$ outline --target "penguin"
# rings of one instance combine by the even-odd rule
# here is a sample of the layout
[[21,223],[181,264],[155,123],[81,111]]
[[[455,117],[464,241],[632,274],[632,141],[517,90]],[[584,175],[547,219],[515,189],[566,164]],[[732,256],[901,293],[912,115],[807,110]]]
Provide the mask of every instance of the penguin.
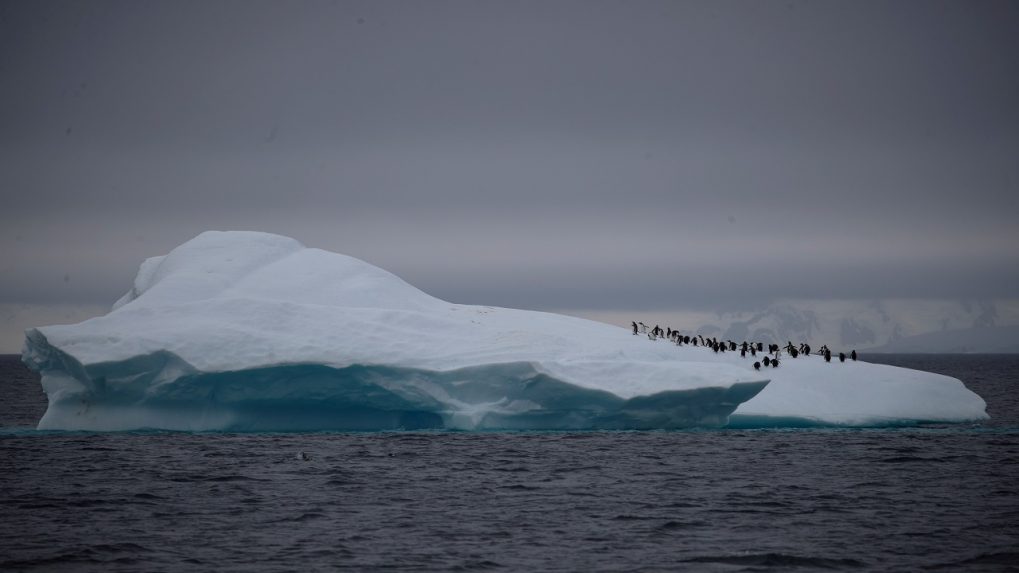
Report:
[[791,347],[789,350],[790,356],[793,358],[797,358],[799,352],[796,348]]
[[741,349],[740,354],[741,354],[741,358],[745,358],[746,356],[746,351],[745,349]]
[[757,350],[759,351],[763,351],[763,343],[759,342],[757,344]]
[[638,326],[636,322],[632,322],[632,328],[633,332],[632,333],[633,335],[637,335],[638,333]]
[[773,359],[772,358],[771,365],[773,368],[777,368],[779,364],[779,360],[777,359]]
[[753,367],[754,365],[755,370],[759,371],[761,367],[761,363],[759,362],[754,362]]
[[734,352],[737,348],[737,344],[735,342],[731,341],[729,341],[730,350]]
[[771,359],[767,356],[765,356],[763,360],[763,365],[766,367],[770,365],[771,361]]
[[845,353],[841,352],[839,354],[839,360],[844,363],[846,359],[846,357]]
[[852,350],[852,351],[850,356],[853,361],[856,361],[857,359],[857,354],[855,350],[856,349]]
[[824,356],[825,361],[830,363],[831,359],[831,355],[830,351],[825,351]]
[[757,352],[756,347],[751,347],[751,353],[753,357],[756,357]]

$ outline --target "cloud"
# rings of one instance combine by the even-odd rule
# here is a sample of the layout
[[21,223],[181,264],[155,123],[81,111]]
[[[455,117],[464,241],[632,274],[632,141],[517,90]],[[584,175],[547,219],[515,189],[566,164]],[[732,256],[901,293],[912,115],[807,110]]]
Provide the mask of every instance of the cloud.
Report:
[[167,251],[205,229],[257,229],[291,235],[307,244],[350,254],[389,269],[437,296],[459,301],[547,309],[736,309],[780,298],[1015,297],[1019,200],[1019,68],[1016,3],[660,2],[469,2],[218,3],[15,3],[0,7],[0,75],[9,89],[0,90],[0,303],[109,304],[128,288],[140,260]]

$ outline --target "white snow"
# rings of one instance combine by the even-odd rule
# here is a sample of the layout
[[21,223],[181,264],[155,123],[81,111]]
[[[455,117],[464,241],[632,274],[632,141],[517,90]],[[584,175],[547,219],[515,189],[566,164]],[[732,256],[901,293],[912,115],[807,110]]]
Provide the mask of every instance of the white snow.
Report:
[[229,429],[368,429],[406,427],[501,428],[665,428],[725,424],[732,411],[749,416],[788,417],[835,424],[878,424],[924,420],[956,421],[986,418],[984,402],[955,379],[928,373],[862,363],[826,364],[817,357],[784,360],[779,368],[756,372],[736,353],[717,354],[700,347],[678,347],[602,323],[541,312],[453,304],[429,296],[390,273],[354,258],[304,246],[291,238],[255,232],[205,232],[167,254],[144,261],[132,287],[109,314],[74,325],[28,329],[23,360],[41,373],[50,404],[39,428],[106,430],[153,428],[200,430]]

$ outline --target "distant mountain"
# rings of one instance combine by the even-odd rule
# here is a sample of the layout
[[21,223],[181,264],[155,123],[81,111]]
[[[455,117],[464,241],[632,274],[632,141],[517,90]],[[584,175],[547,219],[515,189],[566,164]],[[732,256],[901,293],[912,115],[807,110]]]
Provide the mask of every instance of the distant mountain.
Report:
[[782,301],[759,311],[719,314],[696,327],[696,333],[735,341],[750,340],[766,342],[806,342],[815,347],[826,344],[834,350],[854,349],[887,352],[1019,352],[1019,308],[1011,301],[889,300],[833,300]]
[[868,352],[883,353],[1019,353],[1019,325],[1014,326],[983,327],[927,333],[899,339],[880,347],[868,349]]

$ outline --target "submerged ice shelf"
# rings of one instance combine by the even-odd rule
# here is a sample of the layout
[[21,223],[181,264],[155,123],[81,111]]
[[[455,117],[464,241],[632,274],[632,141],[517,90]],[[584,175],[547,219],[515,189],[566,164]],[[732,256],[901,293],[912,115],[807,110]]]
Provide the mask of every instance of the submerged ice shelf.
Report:
[[435,428],[482,429],[636,429],[724,426],[734,411],[740,424],[790,419],[836,424],[882,424],[894,421],[960,421],[986,418],[983,401],[955,379],[928,373],[863,363],[833,365],[810,359],[786,360],[780,368],[757,373],[736,355],[717,355],[703,349],[655,342],[610,325],[550,313],[454,304],[431,297],[386,271],[345,255],[307,248],[289,237],[253,232],[205,232],[163,256],[144,261],[132,287],[109,314],[74,325],[29,328],[22,359],[40,373],[50,406],[38,426],[42,429],[121,430],[147,428],[183,430],[281,430]]

